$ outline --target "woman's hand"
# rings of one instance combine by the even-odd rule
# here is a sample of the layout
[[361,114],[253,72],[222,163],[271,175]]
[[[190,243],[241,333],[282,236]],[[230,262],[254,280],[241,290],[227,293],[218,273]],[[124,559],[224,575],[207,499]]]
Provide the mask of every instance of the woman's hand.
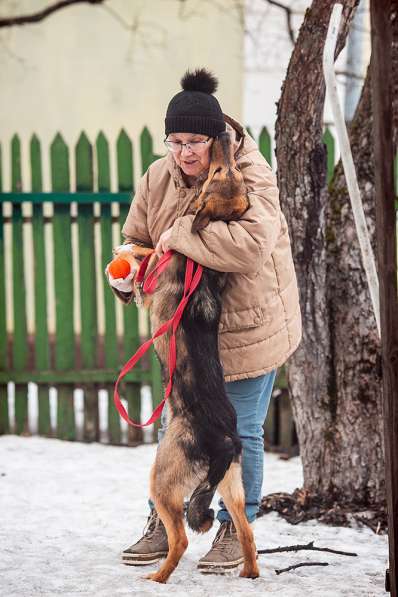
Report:
[[162,233],[156,246],[155,249],[156,254],[160,257],[161,257],[163,253],[167,252],[169,250],[169,246],[168,243],[170,239],[172,231],[172,228],[168,229]]
[[126,293],[131,293],[133,290],[133,286],[134,280],[137,270],[138,269],[133,268],[126,278],[114,278],[110,273],[108,269],[109,267],[109,263],[105,269],[105,273],[108,279],[109,284],[113,287],[119,291]]

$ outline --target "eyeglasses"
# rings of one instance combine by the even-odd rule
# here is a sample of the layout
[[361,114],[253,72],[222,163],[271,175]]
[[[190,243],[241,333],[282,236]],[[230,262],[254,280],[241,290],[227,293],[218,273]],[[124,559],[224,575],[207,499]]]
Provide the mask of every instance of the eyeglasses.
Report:
[[193,152],[197,154],[204,152],[206,148],[208,143],[212,138],[210,136],[207,140],[201,141],[194,141],[186,143],[176,142],[178,141],[171,141],[165,138],[164,142],[169,151],[176,153],[180,153],[183,147],[186,147],[186,149]]

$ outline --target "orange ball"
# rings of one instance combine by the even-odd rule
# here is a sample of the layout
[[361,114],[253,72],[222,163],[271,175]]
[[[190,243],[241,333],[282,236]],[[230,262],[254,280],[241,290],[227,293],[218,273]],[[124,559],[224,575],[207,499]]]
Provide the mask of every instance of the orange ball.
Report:
[[113,260],[108,266],[108,270],[112,277],[116,279],[121,278],[126,278],[130,274],[131,268],[129,263],[125,258],[118,257]]

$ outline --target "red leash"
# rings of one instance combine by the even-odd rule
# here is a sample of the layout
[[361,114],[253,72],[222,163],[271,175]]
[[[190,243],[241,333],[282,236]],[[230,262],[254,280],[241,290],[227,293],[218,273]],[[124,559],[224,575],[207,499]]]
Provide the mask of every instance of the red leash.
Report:
[[[153,336],[142,345],[123,367],[116,382],[114,392],[114,401],[116,408],[123,419],[129,424],[136,427],[144,427],[151,424],[160,417],[165,403],[171,394],[173,375],[176,365],[176,331],[182,316],[184,310],[190,297],[198,285],[202,275],[203,267],[198,264],[194,273],[194,262],[189,258],[187,258],[183,296],[172,318],[165,323],[157,330]],[[118,391],[118,385],[121,380],[135,365],[142,356],[154,342],[156,338],[166,333],[171,327],[171,333],[169,343],[168,368],[169,368],[169,381],[163,399],[153,412],[150,418],[143,424],[138,423],[129,418],[128,414],[121,401]],[[143,291],[147,293],[151,293],[155,290],[159,276],[167,267],[174,252],[170,250],[164,253],[153,270],[147,277],[143,284]],[[146,269],[151,255],[148,255],[142,262],[136,277],[136,282],[143,282]]]

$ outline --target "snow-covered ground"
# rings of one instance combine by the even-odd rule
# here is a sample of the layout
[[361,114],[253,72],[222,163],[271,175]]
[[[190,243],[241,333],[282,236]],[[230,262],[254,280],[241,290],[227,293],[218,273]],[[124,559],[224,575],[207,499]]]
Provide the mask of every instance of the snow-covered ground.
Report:
[[[388,554],[387,537],[376,535],[368,529],[328,527],[313,520],[293,527],[273,512],[254,523],[258,549],[314,541],[316,546],[358,552],[358,558],[311,551],[260,556],[261,577],[256,580],[240,579],[236,572],[226,576],[202,575],[196,569],[196,562],[209,548],[216,529],[201,537],[189,533],[190,545],[179,566],[165,586],[142,579],[144,575],[156,567],[135,568],[122,565],[119,559],[119,552],[138,538],[146,522],[147,512],[146,501],[149,469],[156,449],[154,445],[145,445],[137,448],[117,447],[94,444],[71,443],[35,437],[25,438],[8,435],[0,438],[0,493],[1,513],[0,536],[0,596],[5,597],[24,597],[64,595],[68,597],[88,596],[105,597],[136,595],[142,597],[160,595],[214,597],[275,594],[282,597],[359,597],[385,595],[384,578]],[[302,483],[300,458],[282,461],[277,455],[266,453],[264,493],[282,490],[291,491]],[[328,567],[306,567],[276,575],[275,570],[303,561],[329,561]]]

